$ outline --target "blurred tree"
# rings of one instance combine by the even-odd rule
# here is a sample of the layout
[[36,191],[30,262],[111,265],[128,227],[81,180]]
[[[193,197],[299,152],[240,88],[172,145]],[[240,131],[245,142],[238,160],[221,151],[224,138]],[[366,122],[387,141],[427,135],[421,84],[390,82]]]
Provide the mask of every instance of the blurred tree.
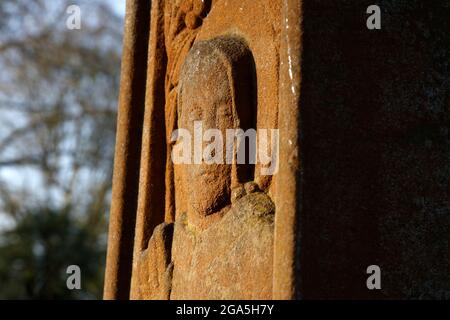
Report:
[[[104,247],[99,240],[99,235],[88,226],[72,216],[70,210],[54,211],[43,208],[28,212],[23,217],[17,224],[15,228],[4,233],[0,247],[0,280],[1,286],[0,299],[66,299],[71,298],[82,299],[93,298],[101,296],[102,272],[99,272],[104,254]],[[67,275],[66,273],[67,267],[72,264],[80,266],[81,270],[81,280],[82,286],[81,290],[68,290],[66,284]]]
[[[122,20],[104,0],[87,1],[1,0],[0,5],[0,130],[0,220],[6,217],[12,222],[12,229],[0,236],[0,297],[19,298],[70,298],[75,297],[65,286],[65,266],[78,263],[83,271],[94,267],[98,274],[92,277],[97,282],[82,283],[85,290],[79,297],[100,298],[106,241],[106,215],[108,211],[112,176],[117,98],[118,94],[122,29]],[[70,30],[66,28],[67,6],[78,3],[82,13],[82,30]],[[81,260],[76,257],[83,252],[85,256]]]

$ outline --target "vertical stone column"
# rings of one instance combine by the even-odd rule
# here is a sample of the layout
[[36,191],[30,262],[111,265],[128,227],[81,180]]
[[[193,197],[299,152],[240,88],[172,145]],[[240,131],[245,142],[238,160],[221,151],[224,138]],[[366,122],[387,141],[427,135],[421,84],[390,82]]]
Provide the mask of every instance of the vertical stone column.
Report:
[[122,62],[120,92],[118,112],[116,145],[111,209],[108,242],[108,248],[104,290],[104,299],[128,299],[130,288],[135,227],[138,192],[140,158],[146,79],[147,53],[148,48],[150,1],[144,0],[128,0],[126,9],[125,32]]
[[300,238],[299,229],[301,205],[301,177],[301,151],[300,102],[302,35],[302,0],[285,0],[283,4],[282,17],[282,26],[280,56],[279,120],[280,138],[280,168],[278,176],[278,184],[275,202],[277,207],[275,222],[274,256],[273,299],[294,299],[300,296],[299,288],[297,284],[299,273],[299,258]]

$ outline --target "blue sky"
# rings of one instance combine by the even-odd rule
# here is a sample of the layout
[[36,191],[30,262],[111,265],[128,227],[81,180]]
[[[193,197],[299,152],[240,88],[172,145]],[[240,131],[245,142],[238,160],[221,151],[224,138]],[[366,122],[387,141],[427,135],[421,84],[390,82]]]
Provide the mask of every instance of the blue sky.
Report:
[[125,13],[125,8],[126,0],[105,0],[110,3],[111,3],[112,7],[116,10],[117,13],[123,16]]

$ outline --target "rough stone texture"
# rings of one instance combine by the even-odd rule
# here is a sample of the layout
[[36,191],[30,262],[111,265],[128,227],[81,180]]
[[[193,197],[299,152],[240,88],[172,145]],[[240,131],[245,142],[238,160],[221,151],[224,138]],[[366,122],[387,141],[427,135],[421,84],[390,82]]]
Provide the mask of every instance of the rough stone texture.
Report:
[[171,299],[270,299],[272,295],[272,284],[274,205],[270,199],[263,193],[253,193],[238,200],[227,214],[217,223],[203,231],[190,224],[186,217],[180,217],[179,221],[175,222],[175,234],[173,246],[173,259],[174,267]]
[[171,229],[172,225],[163,224],[156,227],[147,249],[143,252],[139,269],[140,299],[172,299],[270,299],[272,295],[272,259],[274,216],[274,203],[263,193],[258,192],[248,194],[237,200],[225,217],[206,230],[200,230],[197,226],[190,224],[186,215],[180,216],[175,223],[173,246],[168,245],[172,236]]
[[162,223],[156,227],[150,240],[147,249],[142,252],[138,268],[139,290],[139,298],[144,299],[149,299],[160,300],[169,299],[171,290],[171,285],[173,265],[171,258],[173,231],[173,224]]
[[302,75],[301,70],[302,52],[303,48],[302,41],[303,24],[302,1],[288,0],[284,3],[281,15],[284,22],[281,35],[280,56],[279,99],[280,110],[278,115],[280,135],[280,166],[278,174],[274,179],[278,185],[275,195],[275,200],[277,211],[275,220],[274,259],[273,290],[273,298],[278,300],[283,299],[297,299],[302,297],[300,278],[300,255],[303,249],[300,242],[302,234],[300,231],[302,207],[302,189],[303,177],[301,151],[302,144],[301,139],[301,87]]
[[[441,298],[449,295],[450,245],[450,142],[449,136],[450,112],[449,52],[450,48],[449,22],[450,8],[448,1],[376,1],[382,11],[382,30],[370,31],[365,28],[367,3],[356,1],[304,1],[303,14],[304,18],[301,104],[302,108],[302,159],[304,172],[302,222],[301,291],[306,298]],[[367,291],[365,268],[377,263],[382,269],[382,290]]]

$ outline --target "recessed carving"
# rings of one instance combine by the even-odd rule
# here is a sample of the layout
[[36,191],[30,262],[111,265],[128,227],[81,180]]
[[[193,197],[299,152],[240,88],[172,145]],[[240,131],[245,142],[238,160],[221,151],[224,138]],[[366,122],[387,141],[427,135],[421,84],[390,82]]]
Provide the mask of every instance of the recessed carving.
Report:
[[[180,184],[176,186],[177,199],[186,205],[175,205],[177,211],[173,238],[172,253],[168,253],[163,241],[167,236],[163,227],[157,227],[149,243],[149,247],[141,257],[139,273],[149,280],[149,284],[141,284],[141,295],[145,298],[166,297],[170,286],[170,297],[175,299],[192,298],[264,299],[271,297],[272,280],[273,218],[275,210],[273,203],[267,195],[259,191],[258,186],[252,180],[254,167],[246,164],[221,164],[193,163],[177,165],[175,169],[177,175],[181,175]],[[194,133],[194,123],[199,120],[206,128],[214,128],[225,134],[226,129],[249,128],[255,124],[254,62],[251,52],[243,40],[230,37],[222,37],[196,43],[190,51],[181,70],[178,88],[178,126]],[[173,269],[173,278],[168,279]]]

